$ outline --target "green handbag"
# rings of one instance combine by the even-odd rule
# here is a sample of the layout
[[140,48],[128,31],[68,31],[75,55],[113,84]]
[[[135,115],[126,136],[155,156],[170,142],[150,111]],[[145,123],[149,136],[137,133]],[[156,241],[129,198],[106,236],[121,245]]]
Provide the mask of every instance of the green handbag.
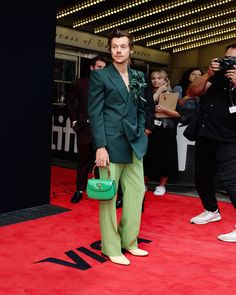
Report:
[[107,170],[107,175],[108,173],[107,179],[95,179],[95,168],[97,167],[96,164],[93,168],[92,173],[92,178],[88,180],[87,185],[86,192],[89,198],[97,200],[111,200],[116,194],[116,186],[115,181],[110,179],[110,171],[109,166],[105,167]]

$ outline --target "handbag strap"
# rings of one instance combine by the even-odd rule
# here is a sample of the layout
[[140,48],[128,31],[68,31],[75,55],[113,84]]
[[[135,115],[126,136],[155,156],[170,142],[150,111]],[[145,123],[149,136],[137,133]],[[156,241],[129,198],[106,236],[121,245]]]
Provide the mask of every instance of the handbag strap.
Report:
[[[110,170],[109,165],[106,166],[101,168],[106,168],[107,172],[107,179],[110,179]],[[98,165],[96,163],[93,167],[92,172],[92,178],[95,178],[95,171],[96,167],[98,167],[100,166],[96,166]]]

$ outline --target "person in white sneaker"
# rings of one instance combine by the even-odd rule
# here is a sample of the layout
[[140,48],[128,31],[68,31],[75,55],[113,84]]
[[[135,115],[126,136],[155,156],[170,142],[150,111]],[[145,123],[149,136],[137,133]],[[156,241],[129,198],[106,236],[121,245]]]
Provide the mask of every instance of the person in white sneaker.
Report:
[[[158,186],[156,186],[154,193],[154,195],[159,196],[163,196],[166,192],[165,186],[163,185],[162,186],[160,185]],[[163,184],[166,182],[168,181],[166,181],[165,180]],[[163,178],[161,179],[163,180]]]
[[[154,195],[159,196],[163,196],[166,191],[165,187],[169,177],[173,176],[177,173],[178,169],[177,147],[176,136],[177,118],[180,117],[179,113],[175,110],[163,107],[160,102],[160,99],[163,95],[163,93],[167,93],[171,91],[170,82],[167,73],[163,70],[153,70],[150,75],[150,79],[152,94],[152,100],[147,102],[153,105],[152,111],[154,120],[152,132],[149,136],[148,149],[144,162],[145,174],[149,180],[159,181],[159,185],[155,188]],[[160,112],[162,117],[159,116]]]
[[[187,91],[189,95],[193,96],[200,95],[200,118],[199,135],[195,145],[195,175],[196,187],[205,211],[191,219],[190,222],[196,224],[204,224],[221,220],[221,216],[218,207],[218,203],[215,195],[216,185],[216,177],[220,181],[221,187],[225,190],[236,210],[236,113],[236,43],[231,45],[227,46],[224,59],[213,58],[207,72],[195,81],[191,83]],[[217,239],[227,242],[236,242],[236,233],[235,230],[230,233],[219,235]]]
[[218,209],[214,211],[215,212],[205,210],[200,214],[192,218],[191,218],[190,222],[196,224],[206,224],[210,222],[220,221],[221,220],[221,216]]
[[236,226],[235,224],[235,228],[230,232],[226,234],[222,234],[218,236],[218,239],[225,242],[236,242]]

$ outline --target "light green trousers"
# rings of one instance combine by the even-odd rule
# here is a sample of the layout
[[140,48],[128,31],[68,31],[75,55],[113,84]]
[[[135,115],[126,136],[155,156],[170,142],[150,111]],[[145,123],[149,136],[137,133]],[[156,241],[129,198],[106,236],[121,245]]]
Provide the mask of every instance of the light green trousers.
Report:
[[[133,163],[128,164],[110,163],[111,179],[115,180],[117,187],[120,181],[123,194],[123,204],[121,220],[117,225],[116,200],[116,196],[110,201],[99,201],[100,219],[101,241],[102,253],[103,253],[109,256],[118,256],[122,255],[121,248],[128,249],[135,249],[138,247],[137,238],[139,234],[142,210],[142,204],[145,191],[143,167],[143,161],[138,159],[133,153]],[[99,168],[100,177],[104,179],[107,177],[107,171],[103,168]]]

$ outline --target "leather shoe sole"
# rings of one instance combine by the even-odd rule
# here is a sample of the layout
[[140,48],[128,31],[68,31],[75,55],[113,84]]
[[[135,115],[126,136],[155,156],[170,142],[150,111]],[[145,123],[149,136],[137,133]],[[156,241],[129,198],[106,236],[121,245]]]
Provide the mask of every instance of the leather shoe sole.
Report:
[[137,248],[138,249],[127,249],[128,252],[135,256],[139,256],[141,257],[148,256],[149,252],[148,254],[148,251]]

